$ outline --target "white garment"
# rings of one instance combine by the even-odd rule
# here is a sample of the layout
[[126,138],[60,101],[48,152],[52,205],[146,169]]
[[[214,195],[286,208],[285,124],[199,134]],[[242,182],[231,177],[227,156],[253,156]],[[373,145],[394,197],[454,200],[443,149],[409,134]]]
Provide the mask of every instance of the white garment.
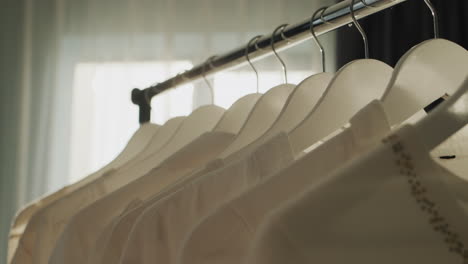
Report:
[[32,216],[39,210],[69,194],[81,187],[97,179],[110,170],[118,168],[122,166],[134,158],[138,158],[139,154],[145,147],[161,126],[149,123],[141,126],[132,137],[123,151],[115,159],[105,166],[97,171],[77,182],[64,187],[57,191],[30,203],[20,210],[16,216],[10,230],[8,245],[8,263],[10,263],[13,256],[18,247],[19,240]]
[[[202,221],[187,235],[179,263],[189,264],[230,263],[242,263],[245,258],[251,242],[256,231],[266,214],[301,191],[321,180],[322,176],[334,170],[347,161],[352,159],[371,147],[376,145],[383,136],[391,130],[380,102],[374,101],[356,114],[350,121],[350,127],[346,128],[339,134],[328,140],[287,168],[246,192],[239,197],[229,202]],[[305,169],[308,173],[297,173],[304,171]]]
[[243,191],[288,165],[294,159],[286,134],[279,134],[262,145],[251,154],[239,161],[233,162],[223,168],[201,177],[193,178],[174,187],[170,194],[163,197],[144,212],[137,220],[126,243],[121,263],[174,263],[180,250],[182,240],[187,232],[199,219],[227,200],[231,199]]
[[[87,259],[87,263],[117,263],[120,259],[124,246],[134,222],[142,212],[156,200],[158,200],[169,192],[173,188],[167,188],[161,191],[150,199],[144,202],[140,199],[132,201],[122,213],[114,218],[97,234],[93,234],[94,238],[96,241],[90,252],[86,252]],[[198,177],[196,175],[203,175],[223,166],[222,160],[216,159],[208,163],[204,168],[193,173],[189,176],[185,175],[184,178]]]
[[101,233],[96,243],[96,246],[91,253],[88,264],[109,263],[119,263],[122,254],[124,250],[124,247],[134,223],[136,220],[143,212],[146,207],[141,202],[138,205],[126,211],[120,216],[114,219],[110,225],[109,223]]
[[[173,154],[171,149],[163,148],[155,155],[140,161],[137,165],[125,166],[117,170],[111,170],[92,183],[86,185],[45,207],[39,210],[30,220],[20,240],[18,248],[13,257],[12,262],[20,264],[31,263],[43,264],[47,263],[58,239],[71,217],[82,209],[115,190],[144,175],[153,169],[158,167]],[[197,139],[203,139],[208,133],[206,133]],[[233,139],[229,138],[230,142]]]
[[208,132],[178,151],[167,160],[159,167],[121,188],[113,192],[80,211],[71,219],[57,242],[49,261],[49,263],[86,263],[92,248],[95,246],[96,239],[99,233],[110,221],[133,203],[147,199],[152,195],[162,190],[171,184],[176,182],[189,172],[203,168],[206,163],[213,159],[229,145],[236,136],[233,134],[222,132]]
[[[96,243],[89,254],[88,263],[118,263],[123,252],[125,244],[135,221],[142,214],[146,208],[150,207],[154,203],[171,192],[173,188],[169,188],[162,191],[150,199],[144,202],[140,200],[134,201],[118,216],[112,219],[110,223],[105,226],[97,237]],[[183,176],[188,179],[199,177],[217,169],[223,167],[224,163],[222,159],[217,159],[210,162],[204,169],[196,171],[196,172],[189,176]],[[179,186],[180,182],[176,185]]]
[[429,152],[419,140],[418,136],[409,125],[383,140],[383,143],[370,152],[347,164],[322,180],[319,184],[312,186],[305,192],[273,212],[263,224],[256,237],[247,262],[253,264],[300,263],[357,263],[361,264],[412,263],[467,263],[468,252],[463,245],[468,245],[468,215],[462,210],[456,197],[463,200],[468,189],[467,182],[452,174],[431,159]]
[[[150,199],[144,202],[140,200],[134,201],[118,216],[112,219],[111,222],[104,227],[97,237],[96,243],[89,254],[88,263],[118,263],[123,252],[125,244],[135,221],[144,211],[144,210],[163,197],[170,193],[173,188],[169,188],[162,191]],[[189,176],[183,176],[188,179],[204,175],[219,168],[223,167],[224,163],[222,159],[216,159],[207,164],[205,168],[196,172]]]

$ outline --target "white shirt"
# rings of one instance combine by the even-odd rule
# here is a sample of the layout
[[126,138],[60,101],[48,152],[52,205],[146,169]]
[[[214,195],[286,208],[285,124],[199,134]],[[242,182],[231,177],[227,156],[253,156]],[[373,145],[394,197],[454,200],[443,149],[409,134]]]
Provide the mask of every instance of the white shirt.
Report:
[[201,177],[192,178],[190,182],[185,182],[175,187],[171,193],[156,202],[139,217],[134,225],[126,244],[122,258],[120,263],[174,263],[184,237],[188,230],[202,217],[218,207],[222,203],[234,197],[243,191],[271,175],[278,170],[283,168],[293,160],[293,155],[286,134],[279,134],[257,149],[250,155],[223,168]]
[[[111,170],[92,183],[86,185],[41,209],[31,218],[20,240],[18,248],[13,256],[12,263],[24,264],[27,263],[34,263],[43,264],[47,263],[59,237],[69,220],[73,216],[80,210],[100,199],[111,192],[144,175],[153,169],[158,167],[173,154],[169,149],[161,149],[156,156],[145,159],[138,163],[138,166],[133,166],[127,167],[117,170]],[[233,135],[225,137],[228,143],[233,137]],[[209,133],[199,136],[202,141]],[[165,170],[170,169],[166,165]],[[216,148],[216,146],[211,147]]]
[[[391,130],[382,107],[379,102],[375,101],[358,112],[350,121],[350,126],[337,135],[328,140],[284,170],[251,189],[237,198],[229,202],[204,219],[187,235],[179,263],[189,264],[242,263],[245,258],[254,235],[266,215],[275,208],[306,188],[321,180],[323,175],[327,174],[371,147],[376,145],[383,136]],[[307,170],[307,174],[299,173]]]
[[15,217],[10,230],[8,245],[8,263],[10,263],[13,256],[18,247],[19,240],[32,216],[39,210],[75,191],[79,188],[94,181],[110,170],[121,167],[132,159],[136,159],[139,155],[139,153],[148,143],[152,137],[158,130],[159,126],[157,125],[148,123],[141,126],[130,140],[123,152],[116,157],[116,159],[97,171],[75,183],[64,187],[57,191],[30,203],[20,210]]
[[271,214],[258,232],[246,263],[264,264],[289,263],[344,263],[348,264],[425,263],[467,263],[468,252],[464,245],[468,245],[468,217],[459,204],[466,197],[467,182],[456,176],[433,161],[413,130],[408,125],[384,140],[383,143],[370,152],[336,171],[323,179],[320,183],[310,187],[306,191]]
[[208,132],[178,151],[162,164],[163,165],[119,189],[113,192],[77,213],[70,221],[57,242],[49,261],[49,263],[82,263],[86,262],[100,232],[110,221],[121,213],[132,203],[139,200],[143,201],[179,180],[192,171],[203,168],[206,163],[213,159],[231,143],[234,138],[234,134],[219,132]]

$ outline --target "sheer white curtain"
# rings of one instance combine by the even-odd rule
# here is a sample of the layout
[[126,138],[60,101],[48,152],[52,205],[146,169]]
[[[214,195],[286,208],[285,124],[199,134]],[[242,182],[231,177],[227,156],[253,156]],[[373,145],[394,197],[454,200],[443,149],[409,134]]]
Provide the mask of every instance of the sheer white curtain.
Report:
[[[320,6],[333,4],[335,0],[256,0],[69,0],[5,0],[7,4],[0,15],[7,23],[3,25],[1,53],[6,56],[3,64],[5,77],[14,78],[15,82],[2,83],[4,94],[10,90],[13,96],[2,98],[2,121],[6,131],[2,138],[2,167],[2,208],[1,223],[2,232],[0,256],[4,256],[7,228],[13,212],[28,202],[82,177],[103,165],[115,157],[138,126],[137,107],[130,102],[130,90],[136,87],[142,88],[167,78],[212,56],[245,44],[253,35],[270,32],[281,23],[294,23],[308,17]],[[152,122],[161,124],[173,116],[187,115],[195,108],[210,103],[209,90],[204,82],[200,82],[175,89],[153,99]],[[210,79],[214,86],[216,104],[227,108],[238,98],[256,90],[255,76],[247,65],[235,71],[220,73]],[[281,53],[288,67],[288,77],[294,84],[320,69],[318,51],[312,42],[305,43]],[[254,64],[259,71],[261,93],[281,81],[281,67],[273,56]],[[327,49],[329,66],[333,68],[333,35],[322,37]],[[3,111],[10,111],[12,116],[6,115]]]

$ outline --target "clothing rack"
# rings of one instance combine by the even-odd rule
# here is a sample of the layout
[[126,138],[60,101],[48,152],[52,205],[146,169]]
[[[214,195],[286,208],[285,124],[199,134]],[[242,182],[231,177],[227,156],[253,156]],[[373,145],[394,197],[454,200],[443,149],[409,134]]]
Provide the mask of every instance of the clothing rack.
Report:
[[[247,47],[248,56],[251,62],[257,60],[273,53],[272,46],[272,42],[276,51],[278,51],[289,48],[312,38],[311,27],[312,25],[316,36],[321,35],[353,22],[350,7],[352,0],[346,0],[328,7],[318,14],[312,22],[310,18],[293,25],[289,25],[275,35],[271,34],[261,37],[255,44]],[[133,103],[139,106],[139,122],[142,124],[150,121],[151,101],[152,97],[164,91],[182,84],[194,81],[217,72],[241,66],[247,62],[246,57],[246,46],[243,46],[221,55],[212,57],[205,62],[195,66],[191,69],[186,71],[158,84],[151,86],[142,90],[136,88],[132,90],[131,98]],[[353,10],[356,19],[360,19],[406,1],[407,0],[354,0]]]

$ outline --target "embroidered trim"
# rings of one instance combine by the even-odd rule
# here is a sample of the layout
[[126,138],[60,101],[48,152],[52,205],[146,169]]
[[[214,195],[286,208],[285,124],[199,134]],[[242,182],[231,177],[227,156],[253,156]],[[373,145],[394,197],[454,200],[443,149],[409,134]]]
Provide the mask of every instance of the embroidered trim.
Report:
[[429,216],[429,223],[432,227],[433,230],[443,236],[444,242],[447,246],[450,252],[459,255],[462,259],[464,264],[468,264],[468,250],[461,241],[459,235],[454,231],[452,229],[447,221],[440,213],[438,209],[438,205],[432,200],[430,198],[427,189],[423,186],[416,173],[411,155],[406,150],[404,144],[398,135],[394,134],[383,139],[382,142],[391,146],[396,158],[395,162],[400,169],[399,172],[406,177],[410,188],[411,194],[422,211]]

